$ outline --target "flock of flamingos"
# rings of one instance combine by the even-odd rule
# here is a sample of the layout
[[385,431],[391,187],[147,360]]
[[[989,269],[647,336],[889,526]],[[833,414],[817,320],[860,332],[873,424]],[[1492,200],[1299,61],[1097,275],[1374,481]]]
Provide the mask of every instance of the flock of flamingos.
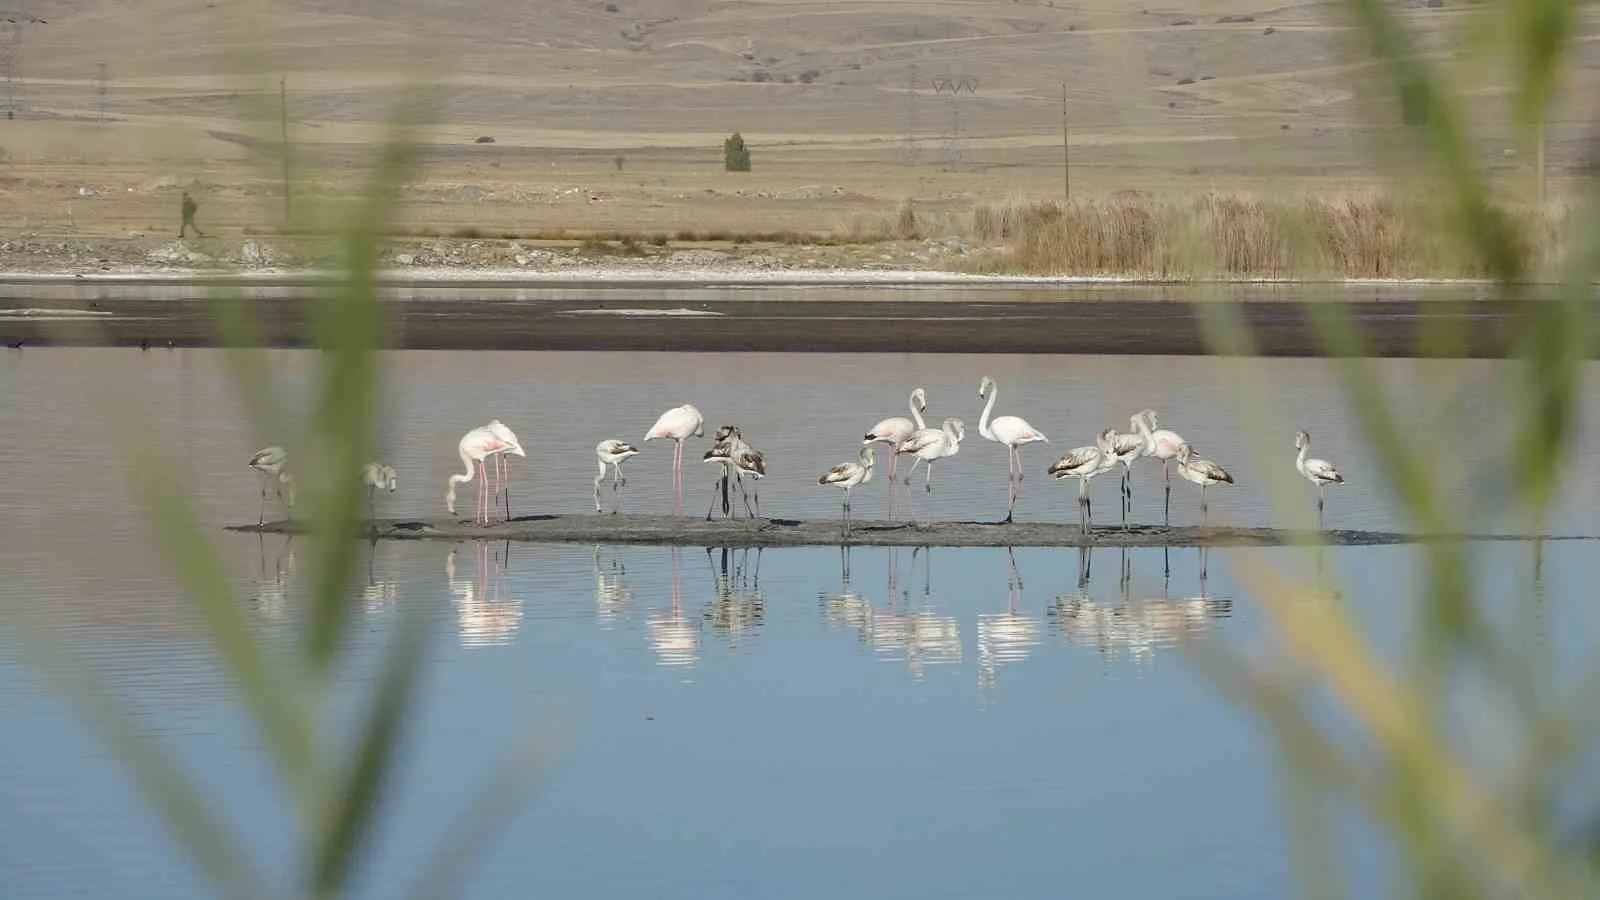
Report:
[[[1161,428],[1155,410],[1145,409],[1130,416],[1131,431],[1100,430],[1093,444],[1073,448],[1049,465],[1046,473],[1056,479],[1077,478],[1081,529],[1093,528],[1089,488],[1091,479],[1121,466],[1122,521],[1125,527],[1131,504],[1131,468],[1141,457],[1162,461],[1166,515],[1170,521],[1170,465],[1175,459],[1180,477],[1200,487],[1202,524],[1207,510],[1205,491],[1209,485],[1235,483],[1232,475],[1216,462],[1197,456],[1193,446],[1176,432]],[[914,458],[900,483],[909,486],[918,464],[925,464],[925,490],[931,493],[933,463],[956,455],[967,433],[960,418],[945,418],[938,427],[929,427],[922,416],[927,407],[925,389],[917,386],[909,396],[910,418],[898,416],[882,419],[864,434],[856,460],[835,465],[816,479],[819,485],[842,488],[841,521],[847,535],[851,524],[850,490],[871,480],[876,467],[874,444],[889,447],[888,480],[894,485],[900,456]],[[488,524],[493,503],[505,490],[505,456],[527,456],[515,434],[498,419],[464,433],[457,446],[465,471],[448,476],[445,503],[447,511],[454,516],[457,485],[478,480],[474,523]],[[722,425],[702,458],[705,463],[723,467],[706,518],[709,522],[720,498],[723,515],[729,516],[731,485],[736,486],[749,516],[760,518],[758,494],[753,507],[743,478],[760,481],[767,473],[763,454],[746,442],[738,425]],[[993,377],[982,377],[978,400],[986,401],[979,419],[979,435],[1007,447],[1010,464],[1006,523],[1011,523],[1023,473],[1019,450],[1026,444],[1049,441],[1045,434],[1017,415],[990,417],[999,391]],[[673,515],[681,515],[683,441],[704,435],[704,418],[696,406],[684,404],[663,412],[643,438],[673,440]],[[291,517],[294,500],[294,480],[285,448],[270,445],[254,454],[248,464],[263,476],[259,525],[264,523],[269,487]],[[609,437],[595,445],[598,473],[593,481],[596,513],[602,512],[601,487],[609,474],[614,495],[626,482],[619,465],[641,451],[623,440]],[[1307,457],[1311,436],[1302,429],[1295,435],[1296,469],[1318,488],[1318,512],[1323,510],[1326,485],[1346,483],[1340,472],[1327,460]],[[377,491],[394,492],[398,479],[392,466],[372,461],[365,466],[364,479],[373,516]],[[491,489],[491,475],[499,484]]]

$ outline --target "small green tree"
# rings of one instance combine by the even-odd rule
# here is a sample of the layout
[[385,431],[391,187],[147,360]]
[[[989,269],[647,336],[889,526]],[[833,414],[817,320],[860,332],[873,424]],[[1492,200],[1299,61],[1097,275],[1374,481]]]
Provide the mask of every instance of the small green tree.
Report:
[[725,170],[732,172],[747,172],[751,170],[751,158],[749,149],[741,135],[736,132],[724,141],[724,152]]

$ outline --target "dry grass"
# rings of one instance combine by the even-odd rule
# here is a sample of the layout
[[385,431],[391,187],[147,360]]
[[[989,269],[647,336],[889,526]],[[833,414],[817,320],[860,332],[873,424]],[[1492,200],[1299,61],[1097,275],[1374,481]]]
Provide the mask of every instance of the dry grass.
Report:
[[[990,273],[1142,276],[1160,278],[1287,278],[1317,276],[1345,278],[1476,277],[1486,274],[1478,263],[1456,251],[1449,240],[1442,211],[1384,196],[1337,199],[1308,197],[1297,200],[1277,200],[1211,193],[1184,200],[1118,199],[1070,203],[1045,202],[997,207],[979,204],[971,212],[970,237],[992,246],[977,253],[963,268]],[[1518,210],[1529,272],[1547,273],[1560,252],[1563,213]]]

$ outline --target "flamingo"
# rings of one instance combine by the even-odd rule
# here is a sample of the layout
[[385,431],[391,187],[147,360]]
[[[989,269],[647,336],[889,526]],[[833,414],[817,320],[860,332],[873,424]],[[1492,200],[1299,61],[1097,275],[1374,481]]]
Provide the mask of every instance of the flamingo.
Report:
[[1139,433],[1139,416],[1130,417],[1130,424],[1134,431],[1125,433],[1113,432],[1110,447],[1116,461],[1124,467],[1120,485],[1121,491],[1122,523],[1126,529],[1128,516],[1131,511],[1131,468],[1134,462],[1146,455],[1148,448],[1147,440]]
[[385,490],[391,494],[397,489],[397,477],[394,467],[377,462],[368,462],[364,468],[363,475],[363,480],[368,489],[369,499],[369,514],[374,523],[376,519],[375,508],[375,493],[379,490]]
[[1301,430],[1296,433],[1295,443],[1298,453],[1296,460],[1296,469],[1306,478],[1318,487],[1319,493],[1318,504],[1319,526],[1324,507],[1326,485],[1331,484],[1344,485],[1346,480],[1333,464],[1324,459],[1307,457],[1311,439],[1307,431]]
[[[510,509],[509,494],[507,486],[508,474],[504,457],[506,450],[494,454],[497,472],[498,486],[495,491],[495,496],[505,493],[505,503],[506,519],[510,519]],[[491,419],[485,427],[505,444],[508,451],[511,446],[520,447],[520,442],[515,434],[498,419]]]
[[1195,456],[1193,448],[1187,441],[1179,445],[1177,456],[1180,474],[1185,479],[1201,486],[1201,498],[1202,526],[1206,520],[1207,506],[1205,490],[1207,486],[1220,483],[1233,484],[1235,479],[1228,472],[1215,462]]
[[[703,455],[703,461],[723,465],[724,471],[718,482],[724,505],[724,516],[729,513],[728,500],[729,476],[738,487],[749,516],[759,518],[759,493],[755,494],[754,510],[751,509],[751,492],[743,485],[743,476],[747,475],[757,482],[766,475],[764,455],[744,441],[741,429],[735,425],[723,425],[716,433],[713,447]],[[708,521],[717,501],[715,495],[707,515]]]
[[1151,409],[1144,409],[1137,414],[1136,429],[1146,442],[1145,455],[1162,461],[1164,473],[1164,524],[1170,524],[1170,498],[1171,494],[1170,473],[1170,461],[1176,458],[1180,447],[1186,440],[1176,432],[1160,428],[1156,412]]
[[904,484],[908,485],[918,462],[927,462],[925,482],[927,492],[931,493],[931,466],[935,460],[952,456],[958,452],[960,443],[965,437],[964,423],[958,418],[946,418],[939,429],[929,428],[920,429],[896,446],[894,452],[898,454],[913,455],[917,457],[904,479]]
[[674,515],[680,514],[682,497],[681,463],[682,459],[682,442],[690,436],[703,436],[703,417],[698,409],[690,404],[683,404],[662,413],[645,436],[644,441],[660,438],[673,440],[676,444],[673,463]]
[[1078,447],[1070,450],[1047,468],[1047,474],[1058,480],[1067,477],[1077,477],[1080,481],[1078,501],[1080,512],[1080,530],[1087,533],[1092,526],[1092,505],[1088,490],[1090,479],[1113,468],[1117,462],[1112,446],[1113,437],[1117,433],[1112,429],[1106,429],[1097,434],[1095,445]]
[[818,485],[831,485],[843,488],[842,513],[842,535],[848,539],[851,520],[850,492],[853,487],[871,480],[875,464],[875,458],[870,442],[866,442],[860,448],[857,461],[838,464],[818,478]]
[[488,523],[489,494],[487,488],[487,474],[484,469],[484,460],[491,455],[510,452],[520,456],[527,456],[520,444],[508,444],[486,426],[480,426],[465,433],[458,443],[458,452],[465,468],[464,473],[453,474],[449,477],[446,499],[447,510],[450,514],[455,515],[455,485],[472,481],[474,475],[473,466],[475,461],[480,476],[479,495],[474,521],[481,519],[484,524]]
[[713,437],[713,446],[703,454],[702,461],[711,465],[720,465],[723,471],[714,482],[713,498],[705,519],[710,522],[719,495],[722,501],[723,513],[725,517],[730,515],[729,494],[732,480],[736,477],[733,465],[733,460],[738,444],[742,442],[742,432],[738,426],[725,424],[719,427]]
[[294,478],[287,468],[288,456],[287,451],[281,446],[273,445],[258,450],[250,459],[248,465],[263,476],[260,513],[258,519],[258,526],[263,525],[268,482],[276,481],[275,492],[280,502],[284,505],[286,517],[292,518],[292,510],[294,503]]
[[[620,464],[627,459],[639,453],[639,449],[621,440],[612,438],[600,441],[595,448],[599,471],[594,480],[594,497],[597,514],[602,512],[600,497],[600,487],[607,473],[607,466],[611,469],[614,496],[618,489],[626,483],[620,472]],[[614,507],[613,514],[617,511]]]
[[[754,482],[759,482],[766,474],[764,455],[741,440],[733,456],[733,464],[736,474],[750,476]],[[754,497],[754,518],[760,518],[759,494],[758,490],[751,490]],[[742,480],[739,481],[741,494],[745,499],[749,513],[749,496],[745,494]]]
[[987,402],[982,411],[979,424],[980,435],[986,439],[1004,444],[1008,449],[1009,459],[1008,482],[1008,513],[1003,522],[1009,523],[1013,522],[1014,509],[1023,475],[1019,448],[1023,445],[1034,442],[1048,442],[1048,438],[1019,416],[1006,415],[997,417],[991,422],[989,417],[997,398],[998,386],[992,377],[986,375],[981,379],[979,399],[983,400],[987,394]]
[[[922,414],[926,409],[926,396],[925,389],[919,386],[913,390],[909,396],[909,407],[912,417],[897,416],[883,419],[867,432],[862,444],[885,443],[891,450],[910,436],[913,432],[926,428]],[[896,471],[897,455],[891,453],[888,474],[889,482],[892,487]]]

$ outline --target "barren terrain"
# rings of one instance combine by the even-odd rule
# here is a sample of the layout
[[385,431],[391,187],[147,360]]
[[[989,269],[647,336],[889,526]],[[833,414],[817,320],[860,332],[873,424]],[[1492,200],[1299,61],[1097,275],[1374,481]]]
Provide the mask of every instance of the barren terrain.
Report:
[[[45,270],[268,265],[317,256],[327,243],[316,234],[358,195],[389,117],[414,87],[430,100],[417,174],[403,189],[397,264],[544,268],[585,253],[640,257],[616,238],[629,234],[659,257],[704,249],[781,266],[958,267],[986,238],[971,227],[973,208],[1062,198],[1062,86],[1066,86],[1073,198],[1188,197],[1207,191],[1274,196],[1362,196],[1383,189],[1378,153],[1398,116],[1337,3],[1300,2],[1274,6],[1219,0],[1151,8],[1113,0],[816,1],[564,0],[448,4],[418,0],[8,0],[20,18],[0,31],[10,75],[0,105],[15,116],[0,123],[0,268]],[[1600,18],[1592,10],[1549,128],[1548,160],[1555,199],[1582,164],[1600,90]],[[1513,144],[1504,72],[1457,64],[1484,164],[1509,196],[1531,195],[1531,154]],[[1457,62],[1477,19],[1465,3],[1407,4],[1403,16],[1438,61]],[[194,193],[208,238],[175,245],[181,191]],[[753,172],[722,172],[721,141],[738,130],[753,148]],[[290,211],[300,237],[286,237],[280,116],[285,110],[292,154]]]

